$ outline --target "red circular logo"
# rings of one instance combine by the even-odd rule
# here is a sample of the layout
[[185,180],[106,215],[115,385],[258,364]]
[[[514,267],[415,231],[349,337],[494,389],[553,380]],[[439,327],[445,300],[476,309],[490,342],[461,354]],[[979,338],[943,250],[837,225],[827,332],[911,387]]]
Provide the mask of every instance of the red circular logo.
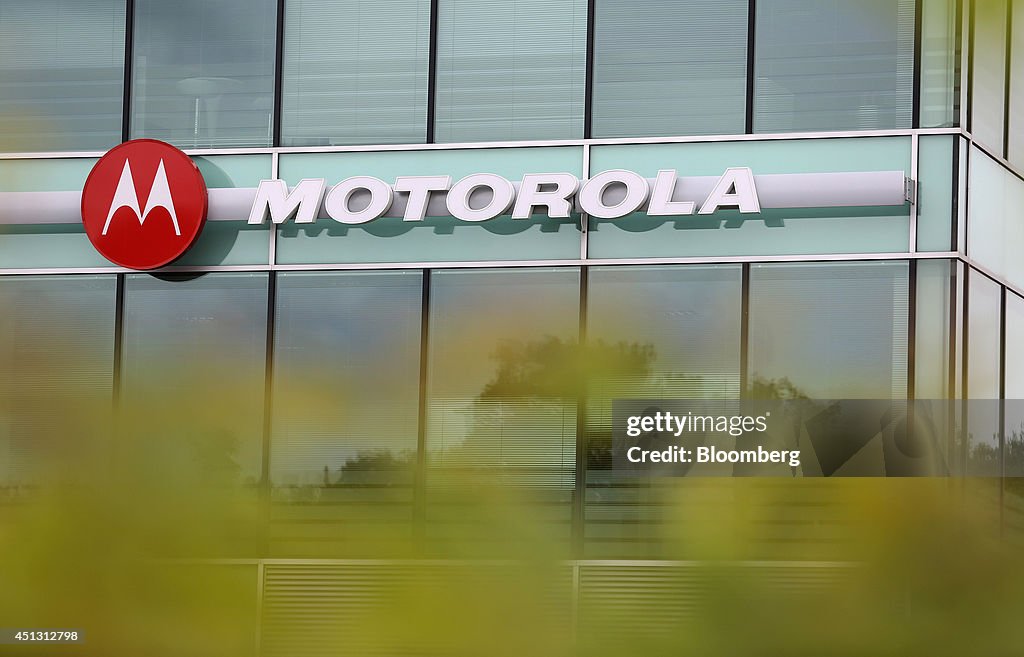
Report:
[[131,269],[146,270],[161,267],[180,257],[196,240],[205,222],[207,209],[207,190],[201,174],[192,160],[183,152],[167,143],[150,139],[137,139],[116,146],[99,159],[87,178],[82,196],[81,211],[85,230],[94,247],[111,262]]

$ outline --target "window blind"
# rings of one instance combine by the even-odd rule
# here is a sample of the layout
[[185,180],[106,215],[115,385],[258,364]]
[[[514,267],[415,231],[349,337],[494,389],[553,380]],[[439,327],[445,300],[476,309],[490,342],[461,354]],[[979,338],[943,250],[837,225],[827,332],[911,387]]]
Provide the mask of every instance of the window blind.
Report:
[[125,22],[124,0],[41,0],[34,2],[0,2],[0,148],[6,151],[83,150],[103,150],[119,142],[121,137]]
[[762,0],[757,3],[754,120],[754,132],[818,131],[908,128],[912,124],[915,12],[915,0]]
[[437,141],[447,142],[582,138],[585,86],[587,10],[587,0],[439,0],[435,133]]
[[416,0],[292,0],[286,3],[284,57],[282,139],[285,145],[297,146],[376,143],[412,143],[425,141],[429,40],[430,3]]
[[46,469],[64,459],[85,464],[100,453],[89,451],[108,435],[113,366],[114,276],[38,277],[14,277],[0,279],[0,369],[5,374],[0,381],[0,487],[54,482],[45,479]]
[[747,0],[720,0],[715,2],[659,0],[603,0],[597,3],[594,54],[593,130],[594,137],[734,134],[744,132],[746,99]]
[[142,414],[143,421],[136,425],[153,458],[180,459],[185,476],[223,475],[242,483],[256,481],[261,473],[264,381],[265,374],[267,274],[219,273],[193,278],[160,279],[143,273],[126,276],[122,368],[123,399],[129,412]]
[[180,147],[269,146],[272,140],[272,130],[276,29],[276,3],[272,0],[180,0],[173,2],[158,0],[135,0],[135,17],[131,128],[133,136],[162,139]]

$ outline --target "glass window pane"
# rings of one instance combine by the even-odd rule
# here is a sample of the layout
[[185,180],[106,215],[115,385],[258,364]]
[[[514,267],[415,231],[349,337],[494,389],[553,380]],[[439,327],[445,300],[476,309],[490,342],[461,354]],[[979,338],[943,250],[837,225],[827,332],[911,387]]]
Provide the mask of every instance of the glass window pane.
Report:
[[924,135],[919,138],[919,160],[917,210],[918,214],[917,231],[917,247],[919,251],[946,251],[951,249],[953,238],[953,207],[955,186],[954,179],[954,149],[958,147],[956,141],[952,135]]
[[230,483],[253,483],[261,475],[267,304],[267,278],[266,274],[217,273],[197,277],[132,275],[126,277],[123,341],[123,399],[143,434],[139,436],[154,458],[164,459],[201,480]]
[[973,401],[968,406],[967,428],[968,432],[968,450],[967,475],[995,476],[999,474],[1000,463],[998,450],[999,442],[998,409],[995,400],[1000,398],[1000,381],[1001,285],[972,269],[968,273],[967,364],[967,397]]
[[694,398],[735,399],[739,398],[740,296],[741,267],[737,265],[715,266],[599,267],[591,269],[588,281],[588,341],[599,351],[607,346],[613,355],[622,349],[631,352],[634,347],[643,352],[642,368],[605,377],[601,371],[598,378],[590,381],[590,401],[603,404],[601,410],[591,407],[587,425],[604,426],[610,431],[611,400],[621,398]]
[[271,473],[275,484],[323,484],[327,472],[327,484],[393,483],[396,476],[405,484],[411,484],[411,469],[396,474],[390,467],[403,459],[410,468],[416,451],[422,273],[410,272],[296,273],[280,275],[277,288],[275,379]]
[[594,137],[730,134],[743,133],[745,129],[747,34],[747,0],[679,2],[672,0],[610,1],[597,2],[594,54],[593,133]]
[[953,448],[955,441],[956,412],[960,407],[959,403],[952,402],[956,394],[956,382],[954,333],[960,332],[956,327],[955,269],[953,260],[922,260],[916,261],[916,276],[913,367],[916,424],[921,432],[932,431],[934,437],[928,458],[933,465],[925,471],[926,461],[912,460],[893,460],[891,469],[887,466],[885,471],[890,475],[931,472],[948,474],[956,471],[960,459]]
[[948,127],[958,125],[959,115],[953,115],[959,104],[959,55],[957,43],[957,0],[921,0],[922,13],[921,22],[921,90],[920,127]]
[[503,488],[537,496],[532,519],[550,518],[552,540],[566,540],[569,536],[570,502],[575,480],[578,329],[579,270],[574,268],[557,269],[455,270],[433,272],[431,278],[427,440],[428,534],[438,538],[472,522],[464,506],[452,504],[448,494],[465,492],[464,483],[501,483]]
[[92,150],[104,150],[120,141],[121,136],[124,66],[125,0],[43,0],[35,2],[0,2],[0,118],[0,150],[10,152]]
[[578,138],[583,136],[583,124],[586,54],[587,0],[439,0],[435,135],[438,142],[456,142]]
[[111,276],[11,276],[0,278],[0,407],[0,487],[55,482],[50,474],[89,473],[94,458],[103,463],[107,454],[96,450],[107,443],[112,396],[113,348],[115,308],[115,278]]
[[970,106],[971,110],[969,129],[974,137],[1001,154],[1003,145],[1006,44],[1007,0],[978,0],[970,3],[974,13],[973,44],[973,69]]
[[754,122],[754,132],[810,131],[906,128],[911,126],[914,60],[915,0],[761,0],[757,4]]
[[654,479],[630,480],[611,477],[611,401],[624,398],[705,398],[738,399],[740,389],[741,265],[591,268],[588,275],[587,361],[593,364],[588,370],[587,429],[586,556],[591,557],[663,557],[666,511],[675,482]]
[[135,0],[135,15],[131,131],[133,137],[157,138],[181,147],[266,146],[271,145],[275,62],[276,4],[273,0],[184,0],[173,2],[158,0]]
[[395,539],[399,544],[410,536],[418,425],[422,273],[402,272],[284,273],[277,278],[276,299],[274,384],[270,468],[273,485],[272,551],[280,556],[352,555],[354,547],[384,549],[376,539]]
[[813,399],[865,398],[870,399],[905,399],[908,358],[908,264],[904,262],[865,262],[861,263],[764,264],[751,266],[749,366],[752,384],[791,384],[796,391]]
[[969,173],[968,216],[966,231],[967,254],[972,260],[997,276],[1004,277],[1012,283],[1019,285],[1024,284],[1024,258],[1019,257],[1024,244],[1024,218],[1018,210],[1024,205],[1024,179],[976,147],[970,149]]
[[1013,292],[1007,292],[1006,343],[1006,352],[1005,356],[1006,368],[1005,395],[1007,399],[1013,399],[1024,400],[1024,299]]
[[1009,84],[1009,133],[1007,141],[1008,146],[1007,159],[1014,164],[1019,167],[1024,163],[1024,77],[1018,73],[1024,70],[1024,3],[1017,2],[1012,4],[1013,15],[1011,19],[1011,50],[1009,63],[1011,74]]
[[381,143],[416,143],[425,141],[430,3],[417,0],[291,0],[286,3],[284,49],[283,108],[282,143],[292,146]]
[[938,399],[953,398],[950,357],[951,307],[952,300],[950,288],[953,274],[950,260],[920,260],[917,264],[916,289],[915,348],[915,399]]
[[[1007,291],[1005,336],[1005,384],[1006,410],[1005,420],[1006,442],[1006,475],[1010,477],[1024,477],[1024,298]],[[1022,492],[1018,484],[1011,488],[1019,498]]]

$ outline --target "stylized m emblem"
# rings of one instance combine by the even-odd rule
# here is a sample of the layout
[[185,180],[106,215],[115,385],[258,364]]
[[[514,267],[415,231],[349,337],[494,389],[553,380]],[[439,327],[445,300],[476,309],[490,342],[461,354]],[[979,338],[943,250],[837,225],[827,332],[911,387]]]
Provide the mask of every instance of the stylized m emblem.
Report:
[[144,225],[145,219],[154,208],[161,207],[168,211],[174,226],[175,235],[180,236],[181,232],[171,196],[163,159],[160,160],[156,173],[152,182],[144,211],[140,211],[139,201],[129,161],[126,158],[101,234],[106,235],[113,217],[117,210],[126,207],[134,211],[139,220],[140,225]]
[[314,223],[323,200],[325,189],[325,179],[302,179],[290,193],[284,180],[274,179],[260,181],[248,220],[249,225],[260,225],[269,217],[276,226],[295,216],[295,222],[301,224]]

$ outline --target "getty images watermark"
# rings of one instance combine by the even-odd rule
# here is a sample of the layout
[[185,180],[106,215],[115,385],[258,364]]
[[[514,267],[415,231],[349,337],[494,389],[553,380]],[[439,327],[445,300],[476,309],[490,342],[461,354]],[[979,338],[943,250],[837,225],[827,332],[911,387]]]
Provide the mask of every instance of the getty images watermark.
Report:
[[[1024,452],[1024,403],[1019,401],[881,400],[723,400],[642,399],[613,401],[613,431],[608,455],[613,476],[945,476],[966,471],[978,475],[996,475],[1003,469],[1024,469],[1006,456]],[[601,448],[592,444],[591,453],[601,453]]]
[[[697,444],[688,448],[681,443],[664,445],[650,443],[666,435],[679,440],[684,434],[706,436],[722,434],[735,438],[752,434],[767,436],[768,422],[772,411],[765,411],[763,415],[756,416],[737,414],[711,415],[706,411],[688,411],[684,414],[675,414],[670,411],[650,407],[640,414],[626,416],[626,437],[638,439],[637,444],[625,446],[625,457],[630,464],[661,463],[787,463],[794,468],[800,466],[800,451],[796,449],[767,449],[760,444],[748,449],[731,448]],[[643,442],[645,436],[652,439]]]

